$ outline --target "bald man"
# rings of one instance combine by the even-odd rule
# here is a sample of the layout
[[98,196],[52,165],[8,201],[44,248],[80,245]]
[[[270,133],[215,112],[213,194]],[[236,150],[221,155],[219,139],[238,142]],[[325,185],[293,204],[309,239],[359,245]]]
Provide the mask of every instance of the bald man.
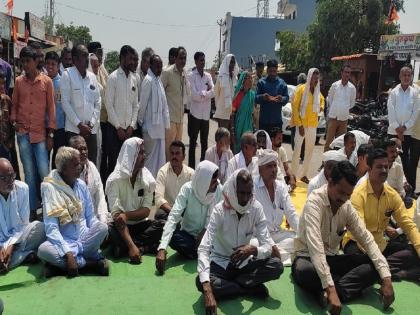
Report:
[[19,265],[26,260],[29,263],[37,262],[37,258],[35,253],[38,247],[45,239],[44,224],[38,221],[29,222],[29,216],[30,212],[29,205],[29,190],[28,185],[15,179],[16,175],[12,166],[7,159],[0,158],[0,274],[6,273],[11,269]]

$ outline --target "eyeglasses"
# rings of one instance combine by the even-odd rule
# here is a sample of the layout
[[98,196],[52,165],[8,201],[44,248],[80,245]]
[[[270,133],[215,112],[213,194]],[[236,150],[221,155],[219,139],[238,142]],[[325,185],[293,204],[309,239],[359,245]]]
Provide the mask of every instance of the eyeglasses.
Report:
[[15,180],[16,178],[16,173],[12,173],[12,174],[1,176],[0,177],[0,181],[5,182],[10,182]]

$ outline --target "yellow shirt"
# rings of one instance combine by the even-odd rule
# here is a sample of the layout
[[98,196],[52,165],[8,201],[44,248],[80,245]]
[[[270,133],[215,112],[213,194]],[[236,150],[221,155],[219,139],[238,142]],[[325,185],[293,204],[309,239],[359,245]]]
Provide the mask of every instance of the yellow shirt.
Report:
[[[304,117],[300,117],[300,106],[304,91],[305,87],[305,84],[301,84],[295,90],[293,99],[292,104],[292,111],[291,126],[296,126],[311,127],[316,128],[318,125],[318,113],[313,113],[313,94],[309,91],[308,103],[306,108],[306,112]],[[320,94],[320,111],[323,111],[324,107],[324,98],[322,94]]]
[[[354,189],[351,199],[352,204],[366,225],[367,229],[371,232],[382,253],[387,245],[387,241],[384,237],[384,232],[389,223],[391,214],[397,223],[402,229],[420,256],[420,235],[413,220],[409,215],[400,196],[392,187],[385,183],[383,192],[379,199],[375,195],[369,180],[367,180]],[[355,240],[351,233],[347,232],[343,240],[343,247],[350,239]]]

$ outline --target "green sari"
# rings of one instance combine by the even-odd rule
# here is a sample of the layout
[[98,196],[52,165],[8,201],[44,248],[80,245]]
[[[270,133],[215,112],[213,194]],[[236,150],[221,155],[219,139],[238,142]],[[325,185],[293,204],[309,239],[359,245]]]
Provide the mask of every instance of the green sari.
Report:
[[[253,113],[255,98],[255,93],[251,88],[243,97],[237,110],[235,116],[234,124],[235,136],[235,153],[240,152],[240,140],[242,136],[245,132],[253,132]],[[243,85],[247,74],[247,72],[242,72],[240,76],[237,84],[235,88],[234,96],[234,100],[236,99],[239,93],[243,89]]]

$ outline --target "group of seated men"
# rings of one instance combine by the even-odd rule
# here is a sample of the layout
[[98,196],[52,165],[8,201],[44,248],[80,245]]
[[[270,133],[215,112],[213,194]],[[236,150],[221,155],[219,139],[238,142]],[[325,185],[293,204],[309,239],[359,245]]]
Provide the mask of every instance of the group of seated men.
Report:
[[[43,212],[42,221],[29,222],[29,198],[27,185],[15,179],[16,175],[8,160],[0,158],[0,272],[4,273],[24,262],[35,263],[38,256],[44,263],[46,277],[63,274],[72,277],[82,273],[94,273],[108,277],[110,265],[99,249],[104,242],[110,244],[112,255],[117,258],[128,257],[131,264],[140,264],[143,253],[156,254],[156,271],[164,275],[168,246],[187,259],[198,259],[197,289],[203,291],[206,313],[216,314],[217,299],[241,295],[268,297],[268,289],[263,283],[280,278],[284,266],[292,266],[292,276],[295,283],[314,296],[322,306],[330,305],[331,314],[340,314],[342,304],[358,296],[366,288],[380,281],[383,307],[388,308],[395,299],[391,280],[420,280],[420,236],[418,228],[408,213],[401,192],[391,185],[390,172],[396,165],[398,143],[394,140],[385,141],[382,148],[371,144],[355,145],[354,133],[344,135],[344,150],[324,152],[324,167],[310,183],[307,200],[300,217],[296,212],[289,192],[294,184],[280,166],[281,139],[275,131],[257,139],[259,134],[245,133],[241,138],[241,152],[234,156],[228,146],[229,132],[221,127],[216,133],[216,144],[205,153],[207,160],[201,161],[194,170],[183,164],[186,146],[178,140],[171,143],[168,162],[159,170],[156,180],[144,165],[145,153],[143,140],[136,137],[128,139],[123,143],[115,168],[103,189],[97,169],[88,159],[87,145],[83,137],[75,136],[69,140],[69,146],[58,149],[55,162],[56,168],[50,172],[41,185]],[[157,209],[153,220],[150,214],[154,203]],[[355,153],[357,157],[354,166],[349,160]]]

